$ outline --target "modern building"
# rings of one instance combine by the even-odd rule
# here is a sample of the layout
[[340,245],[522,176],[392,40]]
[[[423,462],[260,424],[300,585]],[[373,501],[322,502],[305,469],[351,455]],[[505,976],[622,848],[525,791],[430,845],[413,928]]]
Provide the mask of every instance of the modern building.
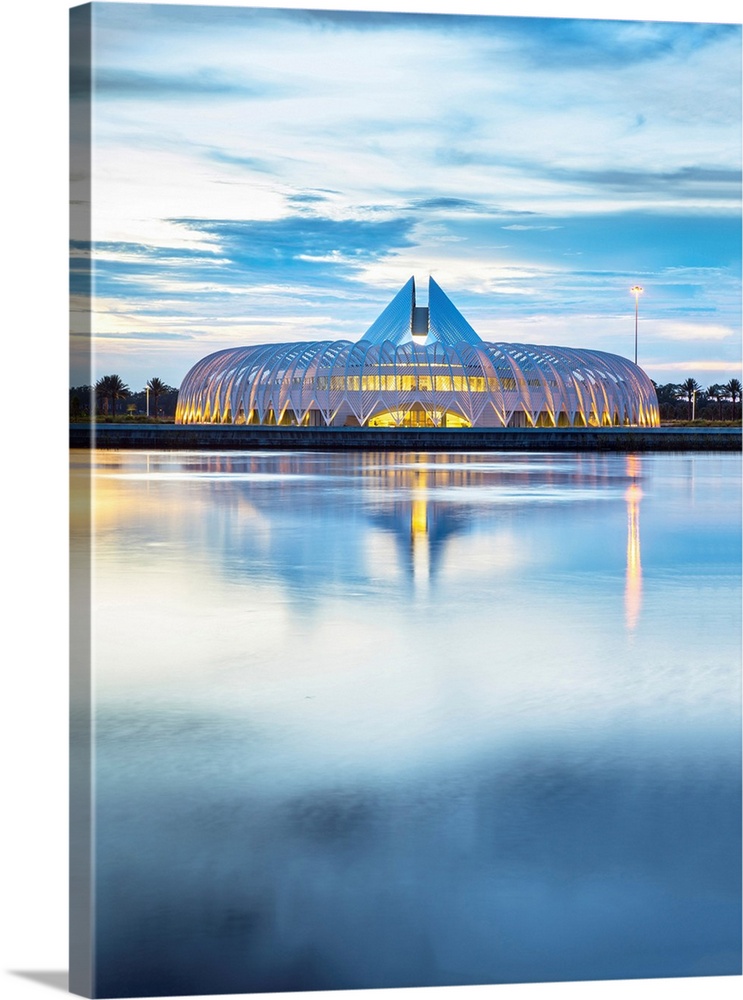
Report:
[[359,341],[305,341],[228,349],[211,354],[194,365],[181,384],[176,413],[176,423],[217,423],[322,426],[467,427],[654,426],[660,423],[655,387],[642,369],[623,357],[599,351],[483,341],[431,277],[427,307],[418,305],[412,276]]

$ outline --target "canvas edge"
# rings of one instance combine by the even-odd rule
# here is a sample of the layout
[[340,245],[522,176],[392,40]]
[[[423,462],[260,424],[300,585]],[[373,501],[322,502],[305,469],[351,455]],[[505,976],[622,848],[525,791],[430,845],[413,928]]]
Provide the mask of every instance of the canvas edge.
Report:
[[[89,462],[84,467],[70,468],[70,613],[69,736],[70,763],[69,824],[69,992],[88,997],[94,996],[94,895],[92,739],[91,610],[91,560],[92,538],[91,470]],[[69,10],[69,93],[70,237],[91,244],[91,48],[93,25],[93,4],[87,3]],[[70,285],[70,355],[84,356],[88,374],[88,384],[92,384],[91,324],[89,308],[75,308],[74,287]],[[83,302],[90,303],[92,273],[91,260],[89,255],[78,259],[75,276]]]

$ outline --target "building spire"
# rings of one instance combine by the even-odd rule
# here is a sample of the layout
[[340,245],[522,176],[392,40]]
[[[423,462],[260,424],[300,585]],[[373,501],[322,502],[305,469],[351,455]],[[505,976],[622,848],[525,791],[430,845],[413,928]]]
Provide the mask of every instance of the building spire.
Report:
[[409,279],[362,337],[364,342],[378,344],[388,342],[396,346],[413,341],[428,344],[439,342],[451,346],[464,342],[475,345],[483,341],[435,281],[429,275],[429,293],[428,306],[416,306],[415,277]]

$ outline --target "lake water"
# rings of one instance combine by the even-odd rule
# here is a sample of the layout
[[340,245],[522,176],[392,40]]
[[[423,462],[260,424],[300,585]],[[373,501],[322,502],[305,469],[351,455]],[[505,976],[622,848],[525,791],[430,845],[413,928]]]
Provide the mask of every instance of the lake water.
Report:
[[[100,996],[273,991],[736,974],[740,972],[741,468],[739,455],[159,453],[94,452],[93,654],[95,683],[97,964]],[[85,469],[92,455],[74,453],[74,470]]]

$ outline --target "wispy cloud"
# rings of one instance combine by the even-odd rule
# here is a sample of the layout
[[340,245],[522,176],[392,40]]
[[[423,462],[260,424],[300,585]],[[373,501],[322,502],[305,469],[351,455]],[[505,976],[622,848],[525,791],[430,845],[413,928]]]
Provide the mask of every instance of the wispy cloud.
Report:
[[680,198],[697,198],[704,195],[713,198],[731,198],[736,201],[740,201],[742,170],[695,166],[686,166],[676,170],[665,171],[601,169],[593,170],[580,169],[538,168],[543,176],[571,183],[583,183],[629,193],[657,191]]
[[267,173],[275,172],[276,167],[275,162],[262,157],[246,155],[238,155],[223,149],[211,149],[204,154],[214,162],[245,169],[250,171],[269,172]]
[[464,198],[441,196],[437,197],[425,198],[414,203],[412,206],[415,210],[427,212],[436,211],[448,211],[481,212],[489,210],[484,203]]
[[[207,68],[188,73],[159,74],[140,70],[116,69],[111,68],[96,72],[94,79],[94,93],[99,100],[109,98],[154,101],[164,99],[190,102],[200,98],[212,99],[216,97],[222,99],[232,96],[238,98],[265,98],[269,89],[263,84],[249,84],[244,81],[229,78],[215,69]],[[273,93],[282,93],[277,88]]]
[[736,331],[729,327],[719,324],[712,324],[672,321],[656,321],[653,326],[654,335],[663,339],[681,341],[690,341],[696,343],[702,343],[706,341],[719,341],[737,336]]
[[540,224],[511,224],[501,227],[505,230],[522,231],[534,230],[539,231],[548,231],[560,228],[558,225]]
[[698,357],[692,360],[678,362],[658,361],[651,361],[650,366],[654,372],[677,373],[711,372],[728,374],[732,376],[741,373],[741,363],[737,361],[731,361],[723,359],[711,359],[707,357]]
[[616,21],[535,18],[530,24],[518,18],[505,18],[496,30],[502,35],[514,41],[522,58],[534,66],[572,72],[577,63],[609,69],[664,61],[670,58],[688,58],[690,53],[715,46],[721,42],[735,37],[735,25]]

